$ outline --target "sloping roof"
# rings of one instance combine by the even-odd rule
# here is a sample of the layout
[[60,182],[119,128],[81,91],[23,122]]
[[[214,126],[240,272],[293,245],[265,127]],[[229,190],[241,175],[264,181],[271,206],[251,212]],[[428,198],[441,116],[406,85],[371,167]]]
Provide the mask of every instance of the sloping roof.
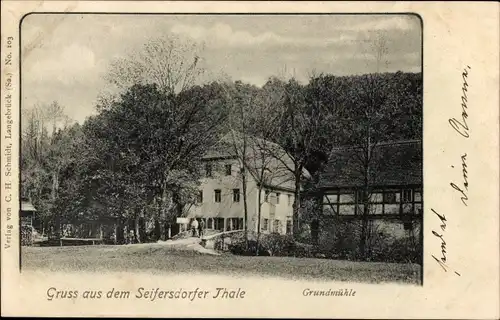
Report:
[[246,138],[246,144],[247,156],[254,157],[258,154],[262,153],[260,147],[267,149],[265,150],[279,151],[283,150],[281,146],[273,142],[249,135],[245,136],[234,130],[231,131],[220,138],[221,139],[204,154],[203,159],[222,158],[236,157],[242,152],[244,144],[244,138]]
[[[252,136],[246,136],[246,168],[258,183],[259,181],[258,177],[260,172],[264,167],[262,183],[267,187],[273,187],[292,188],[294,185],[293,176],[287,168],[294,168],[293,159],[285,151],[281,146],[273,142]],[[209,149],[203,158],[205,160],[228,158],[237,158],[242,157],[244,142],[242,134],[236,131],[231,131],[220,139],[216,145]],[[303,176],[310,177],[309,172],[303,168]]]
[[21,203],[21,211],[36,211],[35,207],[29,202],[23,201]]
[[[369,184],[373,186],[394,186],[422,184],[423,178],[423,169],[422,144],[420,140],[413,140],[411,141],[405,141],[382,143],[374,147],[370,168]],[[354,148],[340,148],[334,151],[326,167],[321,174],[319,181],[319,188],[347,188],[360,187],[364,185],[364,179],[363,168],[359,159],[361,150]]]

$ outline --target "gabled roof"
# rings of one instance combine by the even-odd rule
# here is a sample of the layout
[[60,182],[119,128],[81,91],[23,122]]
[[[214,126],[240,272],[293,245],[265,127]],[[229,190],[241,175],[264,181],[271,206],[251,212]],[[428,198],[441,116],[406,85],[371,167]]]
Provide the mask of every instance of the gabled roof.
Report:
[[[240,159],[243,158],[244,141],[246,140],[246,162],[245,167],[259,184],[261,181],[266,187],[285,188],[293,188],[294,185],[293,176],[287,168],[294,168],[293,159],[285,151],[281,146],[273,142],[253,136],[249,136],[243,137],[241,133],[235,131],[231,131],[220,139],[218,143],[208,150],[203,159],[206,160],[232,158]],[[263,167],[264,175],[262,181],[258,178]],[[310,177],[309,173],[304,169],[303,176]]]
[[239,132],[232,129],[231,131],[220,138],[220,140],[206,152],[202,159],[208,160],[214,158],[235,158],[243,151],[244,138],[246,139],[247,147],[246,145],[247,152],[247,156],[251,157],[255,157],[257,153],[261,154],[263,150],[268,150],[281,155],[284,151],[282,147],[275,143],[264,139],[249,135],[245,136]]
[[[373,147],[373,154],[370,163],[369,185],[373,186],[394,186],[415,185],[422,184],[423,180],[423,168],[422,145],[421,140],[413,140],[409,141],[402,141],[381,143]],[[328,163],[320,175],[318,187],[322,189],[335,188],[351,188],[362,187],[364,184],[364,170],[360,160],[360,156],[362,152],[359,148],[351,147],[339,148],[333,152]]]
[[22,201],[21,204],[21,211],[36,211],[35,207],[29,202],[26,201]]

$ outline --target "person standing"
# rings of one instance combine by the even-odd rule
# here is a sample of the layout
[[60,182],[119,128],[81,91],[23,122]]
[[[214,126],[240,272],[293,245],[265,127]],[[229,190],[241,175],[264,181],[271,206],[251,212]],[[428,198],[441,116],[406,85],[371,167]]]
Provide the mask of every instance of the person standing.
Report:
[[192,223],[191,221],[192,236],[195,237],[198,235],[198,226],[199,228],[198,222],[196,218],[193,218]]
[[205,222],[203,218],[201,220],[200,218],[199,229],[199,237],[202,238],[203,236],[204,231],[205,227]]

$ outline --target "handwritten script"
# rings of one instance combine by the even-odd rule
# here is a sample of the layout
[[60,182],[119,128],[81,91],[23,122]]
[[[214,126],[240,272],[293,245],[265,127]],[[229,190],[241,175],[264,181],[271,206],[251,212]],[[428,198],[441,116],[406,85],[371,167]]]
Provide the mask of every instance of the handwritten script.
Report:
[[[453,117],[448,120],[449,124],[460,139],[470,139],[470,129],[467,121],[468,117],[468,95],[469,85],[468,78],[471,67],[467,65],[463,70],[461,74],[462,79],[461,96],[460,98],[461,102],[461,117],[457,118]],[[468,156],[467,152],[462,152],[460,155],[460,176],[461,174],[460,182],[452,181],[451,180],[450,185],[459,199],[461,205],[467,207],[469,199],[468,193],[469,191],[469,181],[467,161],[468,161]],[[440,247],[441,251],[439,258],[434,255],[431,256],[445,272],[452,270],[448,264],[447,251],[447,244],[445,240],[445,234],[447,226],[447,220],[444,214],[440,214],[436,210],[432,209],[431,210],[439,220],[440,224],[440,228],[439,232],[433,230],[432,235],[440,239]],[[453,270],[454,274],[461,276],[461,274]],[[451,164],[451,168],[455,169],[455,166]]]
[[[469,72],[471,68],[470,66],[466,66],[463,70],[462,75],[462,85],[461,92],[462,90],[461,101],[461,121],[454,118],[449,119],[449,123],[456,133],[458,133],[460,138],[469,139],[470,135],[470,129],[467,123],[468,115],[467,111],[468,107],[468,94],[467,96],[469,85],[468,80]],[[466,206],[469,199],[468,196],[468,192],[469,184],[468,180],[467,161],[467,153],[463,152],[461,156],[462,181],[458,184],[454,182],[450,182],[450,186],[457,192],[463,205]],[[455,168],[453,165],[450,167]]]
[[460,121],[455,118],[449,119],[449,123],[454,130],[464,138],[469,138],[469,128],[467,123],[468,115],[467,111],[468,107],[468,98],[467,94],[469,85],[467,81],[468,79],[469,72],[472,67],[468,66],[464,68],[462,74],[462,78],[463,82],[462,85],[461,108],[462,112]]
[[[440,228],[442,233],[439,233],[433,230],[432,232],[434,236],[439,238],[441,241],[441,254],[440,258],[438,258],[433,255],[432,254],[433,259],[437,262],[444,271],[447,272],[450,268],[447,263],[447,259],[446,242],[444,239],[444,233],[446,230],[446,221],[447,221],[445,216],[440,214],[433,209],[430,210],[440,219],[441,225],[440,223]],[[456,275],[461,276],[461,274],[455,271],[454,272]]]

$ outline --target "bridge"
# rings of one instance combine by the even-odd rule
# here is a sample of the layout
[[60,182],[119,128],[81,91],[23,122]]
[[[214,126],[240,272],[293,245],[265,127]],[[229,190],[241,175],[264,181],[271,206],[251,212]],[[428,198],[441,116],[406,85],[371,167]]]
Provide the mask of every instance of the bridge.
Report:
[[[240,234],[243,235],[244,231],[241,229],[237,230],[223,231],[212,229],[206,229],[203,236],[199,238],[202,246],[208,249],[224,250],[222,251],[228,250],[228,245],[232,243],[233,236]],[[188,230],[180,233],[171,238],[172,241],[189,238],[196,238],[192,236],[192,231]],[[249,231],[249,236],[251,233]]]

